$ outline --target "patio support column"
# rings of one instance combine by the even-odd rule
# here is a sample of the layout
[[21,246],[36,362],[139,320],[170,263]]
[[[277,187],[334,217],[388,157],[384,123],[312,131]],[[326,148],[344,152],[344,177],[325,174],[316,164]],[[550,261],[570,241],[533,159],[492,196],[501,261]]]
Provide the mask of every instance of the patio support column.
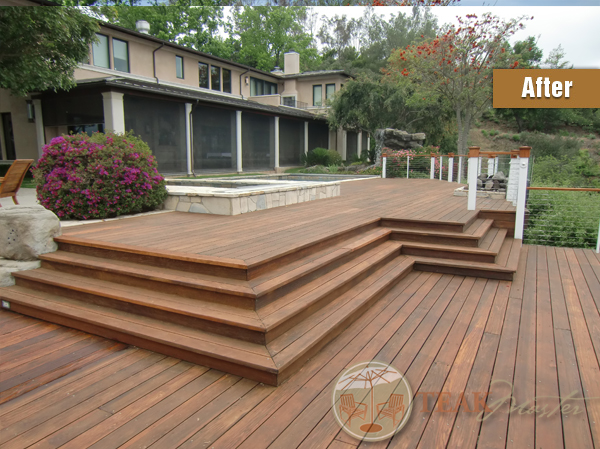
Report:
[[462,182],[462,164],[463,156],[459,156],[458,161],[458,167],[457,182],[460,183]]
[[476,210],[477,181],[478,171],[480,147],[469,147],[468,172],[468,184],[469,188],[468,193],[468,210]]
[[513,206],[516,206],[517,202],[518,183],[519,169],[519,154],[518,150],[511,151],[510,167],[508,176],[508,180],[506,192],[506,200],[512,202]]
[[305,155],[308,153],[308,149],[309,129],[309,124],[306,120],[304,123],[304,153]]
[[490,177],[494,175],[495,156],[494,155],[490,155],[488,158],[488,177]]
[[439,157],[440,159],[439,170],[439,180],[442,180],[443,178],[443,157],[441,154]]
[[123,93],[109,91],[109,92],[102,92],[103,100],[104,117],[105,125],[105,131],[111,130],[117,133],[125,133]]
[[242,160],[242,111],[237,110],[236,113],[236,149],[237,173],[241,173],[243,169]]
[[494,175],[498,172],[499,164],[499,157],[495,157],[497,158],[494,158]]
[[342,160],[346,161],[347,157],[347,132],[346,130],[342,130],[342,146],[341,150],[342,154]]
[[525,208],[527,188],[527,183],[529,159],[531,147],[523,146],[519,148],[519,174],[518,181],[517,204],[515,230],[514,239],[523,239],[524,226]]
[[274,120],[274,143],[275,161],[274,163],[275,169],[279,168],[280,163],[279,160],[280,153],[279,136],[279,117],[275,115]]
[[361,130],[358,134],[357,149],[357,153],[359,159],[361,157],[362,149],[362,132]]
[[191,119],[192,103],[185,103],[185,119],[186,141],[186,147],[187,169],[187,175],[193,175],[192,158],[192,153],[193,151],[192,146],[191,123],[190,124]]
[[45,131],[43,121],[41,99],[35,99],[32,101],[34,109],[35,117],[36,136],[37,142],[38,154],[41,158],[43,152],[42,148],[45,144]]
[[454,155],[453,153],[449,153],[449,158],[448,177],[448,182],[452,182],[453,180],[453,175]]

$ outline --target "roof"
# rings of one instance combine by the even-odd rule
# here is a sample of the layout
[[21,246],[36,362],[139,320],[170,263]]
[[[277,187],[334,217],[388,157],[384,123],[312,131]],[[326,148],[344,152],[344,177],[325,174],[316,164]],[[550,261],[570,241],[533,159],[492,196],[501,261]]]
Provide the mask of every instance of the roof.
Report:
[[280,75],[281,78],[285,79],[305,77],[311,77],[327,75],[335,75],[335,74],[354,78],[349,74],[343,70],[323,70],[321,71],[309,71],[303,72],[296,74]]
[[76,84],[81,87],[86,86],[96,86],[101,85],[147,92],[190,100],[229,106],[243,109],[247,109],[275,115],[301,118],[311,120],[316,120],[323,121],[325,118],[303,110],[286,106],[274,106],[262,104],[254,101],[233,97],[171,86],[172,85],[159,84],[121,77],[111,77],[109,78],[99,78],[80,80]]

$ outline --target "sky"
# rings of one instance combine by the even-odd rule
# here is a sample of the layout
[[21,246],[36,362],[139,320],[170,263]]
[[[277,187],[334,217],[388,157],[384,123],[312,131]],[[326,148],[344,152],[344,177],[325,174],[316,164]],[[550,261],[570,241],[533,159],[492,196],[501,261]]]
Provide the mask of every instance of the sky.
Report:
[[[525,29],[517,32],[511,39],[513,43],[531,36],[538,37],[538,47],[542,49],[544,54],[544,60],[550,52],[560,44],[566,53],[565,59],[571,63],[576,69],[593,68],[600,69],[600,7],[594,6],[467,6],[468,3],[482,5],[482,0],[461,0],[461,7],[432,7],[431,11],[438,17],[439,24],[448,23],[457,23],[456,15],[464,16],[473,13],[479,15],[485,12],[490,12],[505,19],[517,18],[523,15],[535,18],[524,22]],[[364,7],[313,7],[314,11],[321,16],[331,16],[344,14],[349,18],[360,18],[363,13]],[[410,14],[411,7],[377,7],[374,12],[385,15],[401,12]],[[543,2],[531,1],[494,0],[494,3],[504,5],[509,3],[530,4],[538,4]],[[594,2],[571,1],[572,4],[579,3],[595,3],[600,6],[600,0],[594,0]],[[563,1],[553,2],[546,0],[542,3],[567,3]]]

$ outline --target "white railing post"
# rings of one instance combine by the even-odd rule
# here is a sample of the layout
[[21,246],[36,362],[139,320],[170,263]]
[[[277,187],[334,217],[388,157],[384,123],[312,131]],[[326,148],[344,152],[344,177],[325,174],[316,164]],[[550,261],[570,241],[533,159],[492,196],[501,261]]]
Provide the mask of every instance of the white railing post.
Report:
[[507,187],[506,196],[506,200],[511,202],[515,207],[517,203],[518,182],[519,170],[519,150],[512,150],[511,153],[510,166],[509,170]]
[[439,156],[440,160],[440,165],[439,180],[442,180],[443,178],[443,156],[441,155]]
[[449,153],[449,159],[448,178],[448,182],[452,182],[453,180],[453,171],[454,159],[454,155],[453,153]]
[[494,174],[495,156],[493,155],[489,155],[488,160],[488,168],[487,166],[488,172],[488,177],[492,177]]
[[494,175],[498,172],[499,164],[499,157],[495,157],[494,160],[495,164],[494,165]]
[[518,181],[517,204],[515,231],[514,238],[523,240],[525,211],[525,207],[527,188],[527,183],[529,159],[531,147],[519,147],[519,174]]
[[460,183],[462,182],[462,163],[463,157],[461,156],[459,156],[458,171],[457,182]]
[[406,176],[408,180],[409,178],[409,170],[410,160],[410,156],[407,156],[407,171]]
[[430,173],[430,179],[434,179],[435,175],[434,171],[435,169],[435,156],[432,152],[431,156]]
[[478,177],[478,171],[480,147],[469,147],[468,172],[468,184],[469,188],[468,193],[468,210],[476,210],[477,181]]
[[387,155],[384,153],[382,156],[382,178],[386,178],[386,171]]

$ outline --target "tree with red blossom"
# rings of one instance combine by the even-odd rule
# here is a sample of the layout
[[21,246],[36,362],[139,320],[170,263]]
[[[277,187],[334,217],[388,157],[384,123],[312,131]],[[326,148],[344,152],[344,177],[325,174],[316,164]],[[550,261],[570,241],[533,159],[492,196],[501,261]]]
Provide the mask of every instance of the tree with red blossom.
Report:
[[372,0],[364,3],[373,6],[449,6],[457,4],[461,0]]
[[422,96],[430,98],[442,98],[449,102],[455,112],[458,129],[458,154],[466,154],[468,135],[474,119],[490,105],[492,97],[492,77],[494,68],[516,68],[519,61],[511,60],[510,53],[506,51],[508,38],[524,27],[523,22],[527,18],[521,17],[505,21],[489,13],[485,13],[481,16],[467,15],[465,19],[458,17],[458,25],[446,26],[440,35],[432,39],[394,51],[390,57],[385,73],[388,77],[397,78],[406,77],[413,82]]

